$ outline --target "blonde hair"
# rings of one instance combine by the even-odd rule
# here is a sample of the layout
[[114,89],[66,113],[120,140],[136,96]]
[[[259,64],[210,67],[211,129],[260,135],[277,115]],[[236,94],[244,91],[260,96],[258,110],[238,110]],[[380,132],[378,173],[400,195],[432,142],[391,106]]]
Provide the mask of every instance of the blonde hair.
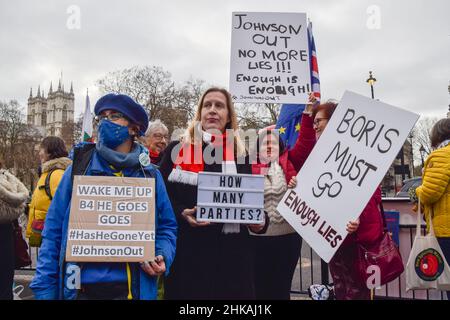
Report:
[[183,137],[182,138],[182,142],[194,144],[198,143],[202,143],[202,141],[195,141],[195,137],[202,137],[201,132],[194,133],[197,130],[199,130],[198,125],[201,121],[201,113],[203,106],[203,102],[207,94],[213,92],[220,92],[226,97],[228,114],[230,121],[226,124],[225,130],[229,129],[233,130],[234,134],[234,144],[235,152],[236,156],[245,156],[246,152],[244,144],[241,139],[239,133],[239,129],[236,110],[235,110],[230,93],[225,89],[217,87],[211,87],[204,92],[199,101],[194,119],[190,123]]

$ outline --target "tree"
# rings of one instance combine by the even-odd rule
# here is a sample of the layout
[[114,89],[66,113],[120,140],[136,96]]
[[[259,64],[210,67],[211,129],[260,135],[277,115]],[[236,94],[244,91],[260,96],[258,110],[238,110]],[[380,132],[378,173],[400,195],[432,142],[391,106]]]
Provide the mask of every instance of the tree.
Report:
[[[414,158],[417,164],[422,162],[422,156],[425,161],[426,156],[431,153],[432,150],[430,138],[430,134],[431,130],[434,125],[439,119],[432,117],[421,117],[416,124],[411,133],[409,137],[412,141],[414,152]],[[424,154],[421,154],[420,149],[422,149]]]
[[181,86],[177,86],[171,77],[171,74],[160,67],[152,66],[146,66],[142,67],[136,66],[131,68],[121,70],[108,73],[105,77],[97,81],[97,84],[104,93],[110,92],[127,94],[143,106],[149,114],[150,120],[157,119],[161,119],[168,127],[171,130],[176,127],[185,127],[193,115],[193,109],[203,89],[204,81],[191,79]]
[[282,106],[278,104],[268,103],[263,104],[236,104],[236,109],[239,125],[242,130],[253,129],[260,129],[273,124],[276,124],[281,107]]
[[36,147],[43,137],[35,127],[26,124],[25,119],[24,111],[17,101],[12,100],[8,102],[0,102],[0,154],[4,167],[9,169],[31,189],[33,187],[36,176],[36,170],[38,165],[37,152]]

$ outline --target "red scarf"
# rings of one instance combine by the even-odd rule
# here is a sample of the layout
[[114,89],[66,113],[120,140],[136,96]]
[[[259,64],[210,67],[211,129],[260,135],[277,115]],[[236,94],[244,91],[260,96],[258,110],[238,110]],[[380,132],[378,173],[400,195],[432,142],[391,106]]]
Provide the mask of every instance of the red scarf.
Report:
[[149,148],[149,153],[150,159],[152,164],[156,164],[160,159],[159,157],[160,153],[156,151],[154,151],[150,149]]
[[[204,170],[204,161],[202,152],[202,145],[198,144],[186,143],[182,147],[172,168],[180,167],[183,171],[184,170],[197,173]],[[223,160],[228,161],[234,161],[234,153],[231,152],[234,148],[227,147],[226,134],[221,136],[212,136],[211,140],[211,144],[216,148],[224,148],[223,156]]]
[[[201,144],[184,143],[180,149],[177,158],[174,163],[172,172],[169,177],[169,181],[186,183],[189,184],[196,184],[196,174],[199,172],[204,171],[203,149]],[[216,148],[224,147],[223,158],[224,161],[234,161],[234,146],[228,147],[226,146],[228,145],[225,134],[220,136],[211,136],[211,144]]]

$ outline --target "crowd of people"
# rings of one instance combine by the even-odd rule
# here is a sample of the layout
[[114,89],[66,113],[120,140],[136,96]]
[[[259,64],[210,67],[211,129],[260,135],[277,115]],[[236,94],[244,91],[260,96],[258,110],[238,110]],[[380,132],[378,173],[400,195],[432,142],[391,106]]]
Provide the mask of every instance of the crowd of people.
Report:
[[[36,299],[142,299],[227,299],[290,300],[291,282],[301,253],[302,239],[277,210],[277,206],[287,190],[297,185],[296,177],[327,125],[337,105],[333,100],[319,105],[312,94],[302,116],[299,136],[293,148],[288,149],[273,126],[260,130],[254,147],[257,156],[253,160],[240,137],[236,112],[229,91],[213,87],[205,91],[198,104],[194,118],[181,138],[170,142],[168,128],[159,119],[149,123],[145,109],[128,96],[121,94],[108,94],[100,98],[95,105],[97,128],[97,142],[77,145],[69,157],[63,141],[56,137],[45,137],[40,146],[41,174],[29,204],[27,235],[30,245],[40,247],[35,276],[30,286]],[[154,178],[156,198],[155,260],[143,263],[65,262],[73,179],[74,175],[149,178]],[[235,224],[197,221],[197,180],[199,172],[219,172],[227,174],[252,174],[264,176],[264,223]],[[416,190],[424,208],[426,222],[431,218],[446,259],[450,262],[450,118],[437,122],[430,135],[434,150],[425,163],[422,186]],[[347,223],[348,236],[329,263],[336,299],[370,299],[370,291],[355,271],[356,248],[358,244],[369,245],[381,238],[383,231],[383,221],[381,213],[381,189],[377,188],[358,219]],[[14,273],[13,240],[11,223],[20,213],[28,197],[27,189],[2,169],[0,176],[0,211],[14,212],[9,220],[0,218],[0,299],[12,299],[12,280]],[[75,266],[81,270],[81,283],[79,289],[68,285],[68,277]],[[12,191],[23,196],[11,200],[7,197]],[[141,160],[148,157],[148,162]]]

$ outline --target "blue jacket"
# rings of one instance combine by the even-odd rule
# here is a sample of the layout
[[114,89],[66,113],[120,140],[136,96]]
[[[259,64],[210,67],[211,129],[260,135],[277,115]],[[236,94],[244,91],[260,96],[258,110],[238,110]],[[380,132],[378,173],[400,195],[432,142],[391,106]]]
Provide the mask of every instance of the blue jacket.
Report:
[[[48,211],[42,236],[42,243],[39,254],[35,276],[30,286],[36,299],[77,299],[77,289],[71,289],[67,282],[73,273],[68,267],[76,264],[65,262],[70,207],[72,192],[72,183],[71,178],[72,166],[69,166],[63,176]],[[152,164],[143,168],[147,177],[151,176],[155,177],[156,201],[156,230],[155,255],[163,255],[166,266],[166,277],[175,256],[176,244],[177,224],[174,214],[161,174]],[[156,277],[152,277],[145,273],[141,268],[137,266],[134,270],[134,278],[132,275],[132,288],[133,296],[139,295],[140,300],[156,299],[157,290]],[[94,151],[85,175],[98,176],[112,176],[113,174],[106,161]],[[144,177],[143,170],[134,168],[125,168],[122,173],[127,177]]]

